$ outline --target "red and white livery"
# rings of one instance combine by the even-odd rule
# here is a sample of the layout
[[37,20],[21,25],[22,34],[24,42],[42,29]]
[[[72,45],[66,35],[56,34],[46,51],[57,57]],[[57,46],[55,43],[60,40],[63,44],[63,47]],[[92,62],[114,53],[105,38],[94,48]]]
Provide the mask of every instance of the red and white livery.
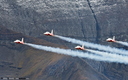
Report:
[[24,39],[23,37],[21,41],[19,40],[15,40],[14,43],[23,44],[24,44]]
[[47,32],[44,33],[44,35],[50,36],[54,36],[53,31],[52,29],[51,33],[47,31]]
[[81,46],[76,46],[75,49],[81,50],[85,50],[84,46],[83,44],[81,48]]
[[106,39],[107,42],[117,42],[115,40],[115,36],[113,36],[113,39],[111,38]]

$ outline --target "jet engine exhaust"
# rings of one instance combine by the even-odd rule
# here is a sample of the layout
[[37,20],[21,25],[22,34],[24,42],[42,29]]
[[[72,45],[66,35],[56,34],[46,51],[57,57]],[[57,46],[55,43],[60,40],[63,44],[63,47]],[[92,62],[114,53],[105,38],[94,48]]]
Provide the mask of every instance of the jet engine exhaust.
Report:
[[73,43],[83,45],[89,48],[93,48],[104,51],[113,53],[117,54],[126,55],[128,56],[128,51],[123,49],[113,48],[115,47],[106,46],[98,44],[96,44],[88,42],[75,39],[67,37],[60,36],[58,35],[53,36],[63,40]]
[[123,59],[123,60],[117,58],[113,58],[109,57],[99,56],[95,54],[90,54],[86,52],[86,53],[78,51],[76,51],[69,49],[63,49],[52,47],[45,46],[33,44],[27,43],[24,45],[27,45],[34,48],[47,51],[54,52],[60,54],[69,55],[74,57],[78,57],[91,59],[99,61],[113,62],[120,63],[128,64],[128,60]]

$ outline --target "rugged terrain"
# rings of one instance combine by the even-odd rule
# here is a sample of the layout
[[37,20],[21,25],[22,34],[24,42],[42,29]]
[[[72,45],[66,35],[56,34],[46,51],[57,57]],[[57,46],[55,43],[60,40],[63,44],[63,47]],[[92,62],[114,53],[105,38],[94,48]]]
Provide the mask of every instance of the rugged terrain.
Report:
[[[66,36],[88,41],[112,46],[117,47],[125,47],[123,46],[111,43],[105,43],[105,39],[109,37],[116,36],[116,40],[128,41],[127,38],[128,30],[127,26],[128,26],[127,20],[128,12],[128,4],[127,0],[70,0],[0,0],[0,26],[4,26],[4,28],[1,28],[0,36],[1,44],[0,48],[1,70],[4,74],[0,74],[3,76],[9,75],[12,76],[18,75],[16,76],[31,77],[37,79],[53,80],[54,79],[74,80],[74,79],[78,80],[78,78],[82,80],[93,80],[95,75],[97,80],[102,80],[107,78],[111,80],[126,80],[128,79],[127,75],[128,71],[127,72],[128,67],[127,65],[115,63],[99,62],[91,60],[83,59],[82,61],[78,58],[73,58],[62,55],[55,54],[38,50],[31,48],[30,50],[27,46],[17,45],[10,42],[18,38],[25,37],[26,41],[39,44],[48,45],[53,44],[50,46],[59,47],[65,48],[63,47],[73,48],[75,45],[66,42],[58,39],[45,36],[43,34],[45,31],[53,29],[55,34],[60,34],[58,35]],[[55,69],[56,75],[53,75],[54,71],[53,69],[53,73],[47,73],[47,70],[50,70],[50,68],[47,68],[49,63]],[[61,67],[62,69],[57,70],[56,66],[65,66],[69,68],[69,72],[65,70],[61,72],[57,72],[64,69],[64,67]],[[42,58],[49,55],[49,59],[44,59]],[[14,74],[7,74],[12,71],[14,71]],[[60,64],[60,61],[66,61],[62,64]],[[75,68],[73,68],[71,64],[75,65]],[[68,64],[68,59],[71,63]],[[69,75],[64,76],[64,75],[69,73]],[[37,56],[36,60],[33,59]],[[42,74],[44,76],[38,76]],[[77,79],[75,75],[78,75]],[[80,63],[85,63],[84,65]],[[43,66],[43,69],[40,68]],[[39,40],[38,42],[35,40]],[[72,68],[74,69],[72,72]],[[33,65],[38,64],[35,66]],[[83,66],[88,66],[86,67]]]

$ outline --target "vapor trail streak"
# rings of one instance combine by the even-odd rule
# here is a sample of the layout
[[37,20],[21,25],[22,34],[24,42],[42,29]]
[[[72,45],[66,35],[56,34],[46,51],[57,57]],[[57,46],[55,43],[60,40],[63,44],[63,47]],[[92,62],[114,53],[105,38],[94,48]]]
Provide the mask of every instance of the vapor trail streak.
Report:
[[127,42],[117,41],[116,42],[116,43],[121,44],[125,46],[128,46],[128,43]]
[[27,43],[24,44],[27,45],[37,49],[48,51],[58,53],[59,54],[63,54],[72,56],[76,57],[75,56],[84,58],[93,59],[99,61],[103,61],[112,62],[123,63],[128,64],[128,61],[127,60],[123,60],[112,58],[108,58],[101,56],[100,56],[93,54],[86,53],[77,51],[75,51],[68,49],[62,49],[58,48],[50,47],[39,45]]
[[83,45],[90,48],[94,48],[100,50],[107,51],[108,52],[121,54],[128,55],[128,51],[121,49],[113,48],[109,46],[106,46],[98,44],[91,43],[84,41],[79,40],[67,37],[59,36],[60,35],[56,35],[54,36],[58,38],[72,43],[79,44]]
[[128,61],[128,56],[124,56],[116,54],[114,54],[106,52],[97,51],[95,50],[87,49],[87,51],[100,55],[105,56],[103,57],[107,57],[119,59],[126,61],[124,60]]

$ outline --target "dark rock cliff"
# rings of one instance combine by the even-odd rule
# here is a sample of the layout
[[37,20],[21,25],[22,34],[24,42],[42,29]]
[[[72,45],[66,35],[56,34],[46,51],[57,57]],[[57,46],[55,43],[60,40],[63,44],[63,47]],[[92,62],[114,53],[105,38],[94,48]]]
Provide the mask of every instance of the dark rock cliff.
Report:
[[[127,0],[96,0],[46,0],[1,0],[0,3],[0,25],[1,25],[11,30],[22,33],[23,35],[32,36],[38,38],[48,40],[46,41],[57,43],[63,45],[73,47],[69,44],[60,40],[53,38],[49,38],[43,35],[45,31],[53,29],[55,33],[60,35],[72,37],[79,39],[84,40],[91,42],[95,42],[108,45],[105,41],[106,38],[115,35],[117,40],[118,39],[124,41],[128,41],[127,38],[128,30],[127,26],[128,26],[127,22],[128,20],[127,18],[128,14],[127,15],[128,9],[128,4]],[[110,63],[98,62],[90,60],[86,61],[97,71],[98,71],[102,73],[110,79],[113,80],[127,80],[127,65],[115,63]],[[7,42],[3,41],[5,38],[2,33],[0,36],[4,39],[0,42],[3,44]],[[112,43],[112,44],[109,45],[113,45],[117,47],[123,47]],[[21,34],[17,33],[20,35],[16,35],[18,39]],[[13,47],[9,47],[7,48],[11,48]],[[9,52],[5,52],[3,53],[7,53]],[[8,39],[13,38],[11,37]],[[3,48],[0,49],[3,50]]]
[[4,1],[0,2],[4,4],[4,5],[1,4],[1,13],[0,11],[1,19],[0,17],[1,22],[0,24],[9,28],[10,29],[20,32],[24,34],[37,37],[41,37],[44,31],[54,29],[55,33],[58,34],[66,36],[72,36],[80,38],[89,39],[94,39],[93,42],[97,36],[96,32],[97,33],[95,25],[96,25],[96,22],[90,9],[87,1],[73,1],[75,0],[67,1],[61,1],[55,0],[51,1],[47,0],[46,1],[38,0],[40,1],[33,0],[29,1],[29,0],[24,1],[20,0],[15,0],[11,1],[7,0],[8,1]]

